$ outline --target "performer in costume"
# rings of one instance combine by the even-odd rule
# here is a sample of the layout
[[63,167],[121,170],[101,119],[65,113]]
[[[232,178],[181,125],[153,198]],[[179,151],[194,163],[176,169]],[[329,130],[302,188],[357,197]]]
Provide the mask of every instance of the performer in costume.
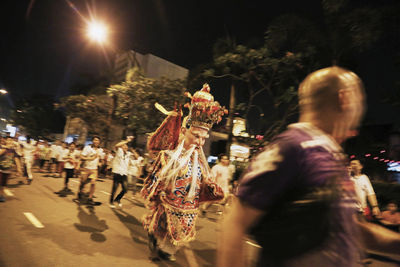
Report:
[[152,252],[165,259],[175,260],[174,255],[180,246],[194,239],[196,233],[195,224],[199,211],[200,203],[220,200],[224,198],[223,190],[216,183],[212,176],[205,156],[202,147],[213,124],[220,122],[222,116],[228,112],[216,102],[211,94],[209,86],[205,84],[202,89],[193,95],[187,94],[191,99],[191,103],[186,105],[189,109],[189,114],[184,120],[182,127],[180,127],[181,111],[175,108],[175,112],[163,112],[169,115],[150,138],[148,144],[148,150],[153,153],[158,152],[152,171],[145,181],[141,193],[147,202],[147,206],[151,212],[144,219],[144,226],[149,234],[149,245]]

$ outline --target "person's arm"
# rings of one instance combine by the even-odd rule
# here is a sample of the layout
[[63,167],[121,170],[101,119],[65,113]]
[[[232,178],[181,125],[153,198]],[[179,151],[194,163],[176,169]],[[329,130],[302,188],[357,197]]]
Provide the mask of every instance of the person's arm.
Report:
[[355,219],[359,227],[361,233],[362,243],[366,249],[387,254],[400,255],[400,234],[385,228],[376,224],[371,223],[362,221],[362,222],[357,219]]
[[232,207],[226,216],[223,222],[222,229],[224,229],[221,234],[218,247],[218,253],[217,266],[222,267],[234,267],[245,266],[243,251],[243,240],[249,228],[257,222],[264,213],[263,211],[251,207],[245,204],[241,203],[239,199],[234,198]]
[[125,144],[126,144],[132,141],[133,139],[133,137],[132,136],[128,136],[126,140],[123,140],[116,144],[115,147],[118,148]]
[[368,201],[372,208],[372,212],[374,216],[376,216],[380,215],[380,211],[375,193],[371,183],[368,177],[365,174],[365,180],[367,192],[367,197]]

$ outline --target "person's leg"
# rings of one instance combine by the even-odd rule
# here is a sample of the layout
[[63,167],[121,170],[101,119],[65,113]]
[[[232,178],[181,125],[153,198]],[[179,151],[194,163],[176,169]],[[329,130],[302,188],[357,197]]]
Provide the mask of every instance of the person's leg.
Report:
[[83,192],[83,190],[85,186],[88,182],[88,177],[90,173],[89,172],[85,170],[86,171],[82,171],[81,175],[80,184],[78,192],[78,198],[79,200],[82,196]]
[[32,179],[33,181],[32,166],[33,162],[33,158],[27,158],[25,162],[26,164],[26,170],[28,179],[28,183],[31,183]]
[[122,175],[121,178],[120,182],[122,187],[122,189],[118,196],[116,197],[115,201],[119,203],[120,205],[120,201],[124,195],[127,191],[127,177],[126,175]]
[[114,173],[113,180],[112,188],[110,198],[110,204],[113,204],[114,200],[114,196],[117,188],[118,186],[118,174]]
[[90,186],[89,199],[87,200],[92,201],[93,196],[95,191],[95,184],[98,177],[98,173],[97,169],[95,170],[91,170],[90,177],[89,175],[90,181]]
[[69,179],[73,177],[73,173],[74,169],[64,169],[65,171],[65,182],[64,180],[65,187],[63,188],[68,189],[68,187]]

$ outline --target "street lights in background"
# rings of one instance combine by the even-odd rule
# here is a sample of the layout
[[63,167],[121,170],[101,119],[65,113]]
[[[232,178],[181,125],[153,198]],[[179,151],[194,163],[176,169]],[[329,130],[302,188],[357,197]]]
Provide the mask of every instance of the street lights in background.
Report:
[[97,21],[92,21],[88,23],[87,28],[87,35],[89,39],[96,42],[100,44],[103,44],[107,42],[108,33],[108,29],[106,25],[101,22]]
[[0,89],[0,94],[3,94],[4,95],[8,93],[9,92],[5,89]]

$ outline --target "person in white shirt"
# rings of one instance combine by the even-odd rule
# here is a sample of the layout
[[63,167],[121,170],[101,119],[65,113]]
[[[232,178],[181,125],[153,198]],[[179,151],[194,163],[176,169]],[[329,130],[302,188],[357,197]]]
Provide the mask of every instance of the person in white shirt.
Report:
[[137,190],[137,181],[140,176],[141,176],[143,167],[144,159],[145,158],[141,157],[139,153],[133,149],[131,149],[131,154],[129,166],[128,171],[128,183],[132,185],[133,187],[132,191],[133,191],[134,196]]
[[364,214],[368,219],[372,219],[367,203],[367,199],[372,208],[372,213],[375,217],[380,215],[380,211],[374,190],[367,175],[361,173],[363,166],[359,160],[354,159],[350,161],[351,174],[352,174],[351,180],[353,181],[355,189],[357,201],[357,207],[360,213]]
[[[119,207],[122,207],[121,200],[124,195],[127,191],[127,181],[128,167],[131,153],[128,150],[128,144],[134,137],[128,136],[126,140],[120,142],[115,145],[116,150],[116,154],[113,161],[113,182],[110,199],[110,207],[115,208],[114,202],[117,202]],[[114,196],[119,184],[121,184],[122,189],[120,193],[119,193],[115,199]]]
[[[224,198],[219,204],[225,205],[223,204],[225,204],[230,193],[230,182],[232,179],[234,171],[234,166],[230,165],[230,161],[227,155],[225,154],[220,154],[218,157],[218,163],[211,168],[211,174],[214,178],[216,182],[221,188],[224,192],[225,197]],[[201,211],[203,215],[205,215],[206,211],[210,205],[210,203],[205,203],[202,207]],[[223,212],[219,211],[217,212],[220,214]]]
[[55,173],[57,170],[58,160],[58,156],[60,148],[60,140],[56,140],[50,147],[50,157],[49,172],[51,173]]
[[96,204],[92,200],[95,190],[95,183],[98,177],[98,170],[99,162],[103,155],[103,151],[100,147],[100,139],[97,135],[92,138],[92,145],[86,146],[81,153],[81,158],[84,162],[83,167],[81,171],[81,179],[78,194],[77,193],[78,200],[82,200],[84,194],[83,190],[86,184],[90,182],[91,183],[90,188],[89,195],[87,200],[87,204],[92,205]]
[[113,151],[109,151],[108,155],[107,156],[106,165],[107,163],[106,170],[106,177],[110,175],[111,175],[112,171],[112,166],[115,155],[115,152]]
[[36,149],[36,147],[30,136],[27,136],[27,138],[26,142],[21,140],[20,144],[22,147],[24,164],[26,172],[27,179],[27,183],[31,185],[32,179],[33,181],[32,167],[34,159],[34,153]]
[[68,153],[69,149],[66,147],[68,146],[67,143],[63,142],[59,148],[57,155],[57,169],[58,177],[61,178],[64,170],[64,163],[65,165],[64,157],[65,153]]
[[224,154],[220,154],[222,155],[219,155],[219,163],[215,165],[211,168],[211,173],[212,175],[215,179],[217,184],[222,188],[225,194],[225,195],[229,194],[229,184],[232,179],[233,174],[232,165],[230,165],[230,162],[228,156]]
[[76,144],[72,141],[69,145],[68,149],[64,150],[63,154],[62,159],[64,163],[65,178],[64,183],[64,188],[60,191],[67,192],[71,192],[71,191],[68,187],[69,179],[74,177],[74,169],[76,168],[79,161],[79,152],[74,148],[76,148]]

